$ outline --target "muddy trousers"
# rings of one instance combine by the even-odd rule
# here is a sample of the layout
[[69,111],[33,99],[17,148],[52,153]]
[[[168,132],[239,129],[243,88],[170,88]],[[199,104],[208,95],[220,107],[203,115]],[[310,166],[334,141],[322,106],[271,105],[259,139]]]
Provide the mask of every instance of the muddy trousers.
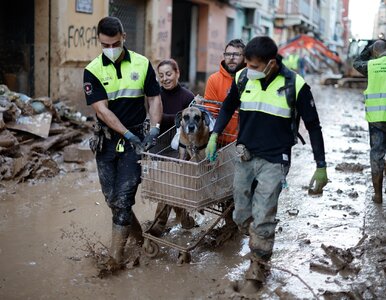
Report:
[[122,226],[127,226],[132,224],[133,216],[132,207],[135,203],[135,197],[140,181],[141,170],[139,162],[140,156],[136,154],[134,150],[129,143],[125,143],[124,148],[124,152],[117,152],[116,147],[119,137],[109,140],[105,139],[103,145],[102,151],[96,153],[96,158],[98,173],[101,186],[107,204],[110,208],[112,212],[112,220],[114,224]]
[[[276,218],[278,201],[279,196],[282,189],[282,181],[288,173],[288,166],[271,163],[263,159],[256,157],[249,161],[236,162],[233,189],[235,205],[235,209],[233,213],[233,219],[240,229],[245,230],[247,226],[250,237],[249,244],[251,251],[251,268],[255,265],[253,262],[260,259],[266,261],[271,257],[274,243],[275,229],[277,222]],[[260,278],[260,272],[251,272],[251,274],[258,273],[258,278]]]
[[372,180],[374,190],[374,194],[373,201],[377,203],[382,203],[382,190],[385,162],[384,164],[384,159],[386,151],[386,128],[385,124],[379,123],[369,123],[370,148],[370,161]]

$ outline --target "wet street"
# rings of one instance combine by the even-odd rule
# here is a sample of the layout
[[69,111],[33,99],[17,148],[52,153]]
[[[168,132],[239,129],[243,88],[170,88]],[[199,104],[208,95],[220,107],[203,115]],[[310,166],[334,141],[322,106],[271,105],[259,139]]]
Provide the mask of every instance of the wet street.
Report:
[[[104,245],[110,246],[111,214],[103,199],[94,162],[89,162],[76,172],[63,172],[57,177],[43,181],[18,184],[7,181],[0,182],[0,299],[247,299],[238,293],[237,284],[248,266],[248,237],[238,234],[218,247],[209,238],[191,253],[192,263],[177,265],[178,250],[163,247],[155,258],[148,258],[138,249],[131,249],[129,255],[136,263],[128,263],[127,268],[115,275],[99,278],[96,259],[106,253]],[[261,292],[249,299],[386,299],[386,205],[374,204],[371,200],[372,192],[369,163],[368,129],[364,116],[364,104],[361,90],[337,88],[318,85],[317,78],[306,78],[312,87],[324,134],[329,182],[321,196],[308,195],[307,187],[315,168],[308,133],[301,127],[302,136],[306,139],[306,145],[297,144],[293,149],[293,163],[288,176],[288,188],[282,192],[279,204],[278,223],[270,276]],[[156,204],[142,199],[139,192],[134,209],[144,229],[154,215]],[[194,238],[210,223],[213,217],[196,213],[195,217],[200,226],[191,232],[183,232],[175,225],[169,233],[176,238]]]

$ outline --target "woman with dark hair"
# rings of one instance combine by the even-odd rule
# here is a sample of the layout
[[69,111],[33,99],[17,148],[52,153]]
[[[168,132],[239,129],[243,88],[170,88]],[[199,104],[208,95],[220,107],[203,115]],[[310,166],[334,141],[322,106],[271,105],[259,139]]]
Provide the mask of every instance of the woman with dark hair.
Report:
[[189,90],[179,84],[180,71],[177,62],[173,59],[165,59],[160,62],[157,67],[158,76],[161,87],[161,97],[163,105],[163,113],[161,125],[161,132],[163,132],[174,126],[175,122],[174,123],[175,116],[178,112],[188,107],[191,102],[194,98],[194,94]]
[[[163,105],[163,112],[161,126],[161,134],[175,125],[175,117],[178,112],[188,107],[191,102],[194,98],[194,94],[189,90],[179,84],[180,71],[177,62],[173,59],[165,59],[158,64],[157,69],[158,76],[161,87],[161,98]],[[176,214],[176,218],[181,224],[182,228],[187,229],[191,229],[195,224],[194,219],[190,216],[186,210],[181,208],[159,203],[157,207],[155,215],[162,211],[157,220],[150,233],[155,236],[159,236],[164,232],[168,218],[173,207]]]

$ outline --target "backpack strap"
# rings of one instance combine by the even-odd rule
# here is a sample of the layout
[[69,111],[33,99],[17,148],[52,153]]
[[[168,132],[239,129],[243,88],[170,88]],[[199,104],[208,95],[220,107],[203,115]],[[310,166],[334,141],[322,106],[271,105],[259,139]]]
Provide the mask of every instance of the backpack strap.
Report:
[[296,73],[283,66],[283,70],[282,72],[285,78],[285,85],[284,87],[287,103],[290,108],[291,112],[291,129],[293,133],[294,137],[294,144],[297,144],[299,138],[303,145],[305,144],[304,138],[299,134],[298,130],[300,119],[297,112],[296,107]]
[[239,78],[238,76],[237,85],[239,93],[239,97],[240,99],[243,92],[245,89],[247,81],[248,81],[247,72],[247,70],[249,69],[245,68],[241,71]]

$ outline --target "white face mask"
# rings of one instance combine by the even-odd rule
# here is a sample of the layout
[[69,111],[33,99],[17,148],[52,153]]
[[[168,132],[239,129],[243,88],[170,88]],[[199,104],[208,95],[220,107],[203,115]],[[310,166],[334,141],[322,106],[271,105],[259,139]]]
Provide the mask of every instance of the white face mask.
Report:
[[112,62],[114,62],[118,59],[121,54],[123,50],[123,47],[116,47],[114,48],[103,48],[103,52],[105,56],[109,58]]
[[266,77],[266,74],[263,72],[255,70],[248,68],[247,73],[247,78],[250,80],[254,80],[261,79]]

